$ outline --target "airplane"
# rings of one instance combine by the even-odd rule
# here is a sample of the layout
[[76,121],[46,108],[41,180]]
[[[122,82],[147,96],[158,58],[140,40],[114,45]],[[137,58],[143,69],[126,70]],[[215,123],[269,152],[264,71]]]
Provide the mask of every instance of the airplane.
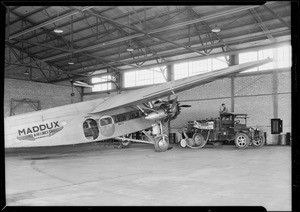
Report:
[[[189,105],[181,105],[177,98],[178,96],[168,101],[160,99],[174,94],[215,80],[233,75],[242,71],[262,65],[272,61],[268,59],[231,66],[227,68],[168,82],[165,83],[130,91],[105,98],[86,101],[38,111],[7,117],[4,120],[5,144],[5,148],[29,147],[48,146],[56,146],[101,141],[109,139],[118,139],[123,147],[129,146],[131,142],[136,142],[152,144],[157,152],[163,152],[169,149],[169,142],[165,127],[167,121],[175,119],[180,113],[182,107],[189,107]],[[131,138],[130,134],[142,131],[147,139],[141,140]],[[148,128],[153,130],[146,131]]]

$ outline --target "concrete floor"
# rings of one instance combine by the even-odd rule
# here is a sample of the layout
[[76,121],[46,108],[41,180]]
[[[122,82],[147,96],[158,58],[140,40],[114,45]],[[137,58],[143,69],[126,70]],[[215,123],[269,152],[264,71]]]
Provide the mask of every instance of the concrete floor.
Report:
[[262,206],[271,211],[291,211],[291,146],[265,146],[258,149],[250,147],[244,150],[239,150],[235,146],[225,145],[218,147],[208,145],[201,149],[185,149],[173,144],[171,150],[162,153],[154,152],[153,145],[139,144],[133,144],[130,148],[118,149],[112,146],[104,147],[103,142],[71,146],[7,150],[5,154],[6,188],[7,206],[77,206],[136,205],[141,206],[164,205],[175,206],[183,205],[210,206]]

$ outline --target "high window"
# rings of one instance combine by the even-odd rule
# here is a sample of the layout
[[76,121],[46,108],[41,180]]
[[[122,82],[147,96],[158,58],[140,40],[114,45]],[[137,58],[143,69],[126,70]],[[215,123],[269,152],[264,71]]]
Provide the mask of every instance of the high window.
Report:
[[166,76],[167,71],[165,66],[163,67],[158,67],[142,70],[129,71],[124,73],[124,86],[125,88],[139,86],[148,85],[166,82],[167,74]]
[[229,67],[224,57],[219,57],[217,58],[211,58],[207,59],[181,63],[177,64],[174,65],[174,80],[192,76],[199,74],[205,73],[213,70],[217,70]]
[[[106,82],[111,80],[111,76],[109,75],[104,75],[106,76],[97,77],[93,77],[91,82],[92,82],[93,85],[94,83],[94,87],[92,89],[93,92],[100,91],[110,90],[112,89],[111,84],[111,82],[105,83]],[[96,83],[101,83],[99,84]]]
[[268,70],[272,69],[279,68],[291,67],[291,46],[289,45],[285,45],[287,46],[284,46],[273,48],[266,49],[255,51],[248,52],[239,54],[239,63],[242,64],[248,62],[250,62],[264,59],[268,58],[268,57],[273,59],[273,61],[269,63],[246,71],[245,72],[257,71],[264,70]]

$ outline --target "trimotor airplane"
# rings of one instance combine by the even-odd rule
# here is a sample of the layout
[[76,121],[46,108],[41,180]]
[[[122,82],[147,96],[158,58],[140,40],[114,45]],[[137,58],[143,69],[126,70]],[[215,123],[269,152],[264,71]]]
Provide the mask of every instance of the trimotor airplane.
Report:
[[[51,146],[65,145],[99,141],[105,140],[113,138],[121,141],[122,146],[126,146],[132,142],[137,142],[154,144],[155,150],[162,152],[167,150],[169,146],[168,136],[165,131],[164,125],[167,121],[175,119],[179,114],[182,107],[188,107],[188,105],[182,105],[177,101],[177,97],[168,101],[162,101],[160,98],[166,97],[178,92],[186,90],[215,80],[233,75],[239,72],[259,66],[272,61],[271,58],[259,61],[246,63],[207,73],[152,86],[130,91],[112,96],[104,99],[97,99],[28,113],[7,117],[4,119],[5,135],[5,148],[24,147]],[[138,131],[142,131],[148,139],[140,140],[134,139],[126,136]],[[148,131],[145,129],[153,129]]]

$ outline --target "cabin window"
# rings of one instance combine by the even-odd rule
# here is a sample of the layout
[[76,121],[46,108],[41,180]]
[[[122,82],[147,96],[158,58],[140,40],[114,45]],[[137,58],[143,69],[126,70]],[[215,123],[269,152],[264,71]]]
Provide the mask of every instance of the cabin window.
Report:
[[104,126],[107,125],[114,123],[113,122],[111,117],[107,117],[107,118],[100,119],[100,126]]
[[138,111],[134,111],[134,112],[129,113],[129,119],[132,119],[139,118],[139,114]]
[[83,125],[83,129],[85,137],[90,140],[95,140],[99,135],[99,129],[97,123],[94,119],[88,119],[84,121]]
[[118,114],[120,115],[116,115],[114,118],[115,122],[118,123],[116,122],[121,122],[126,120],[126,114]]

